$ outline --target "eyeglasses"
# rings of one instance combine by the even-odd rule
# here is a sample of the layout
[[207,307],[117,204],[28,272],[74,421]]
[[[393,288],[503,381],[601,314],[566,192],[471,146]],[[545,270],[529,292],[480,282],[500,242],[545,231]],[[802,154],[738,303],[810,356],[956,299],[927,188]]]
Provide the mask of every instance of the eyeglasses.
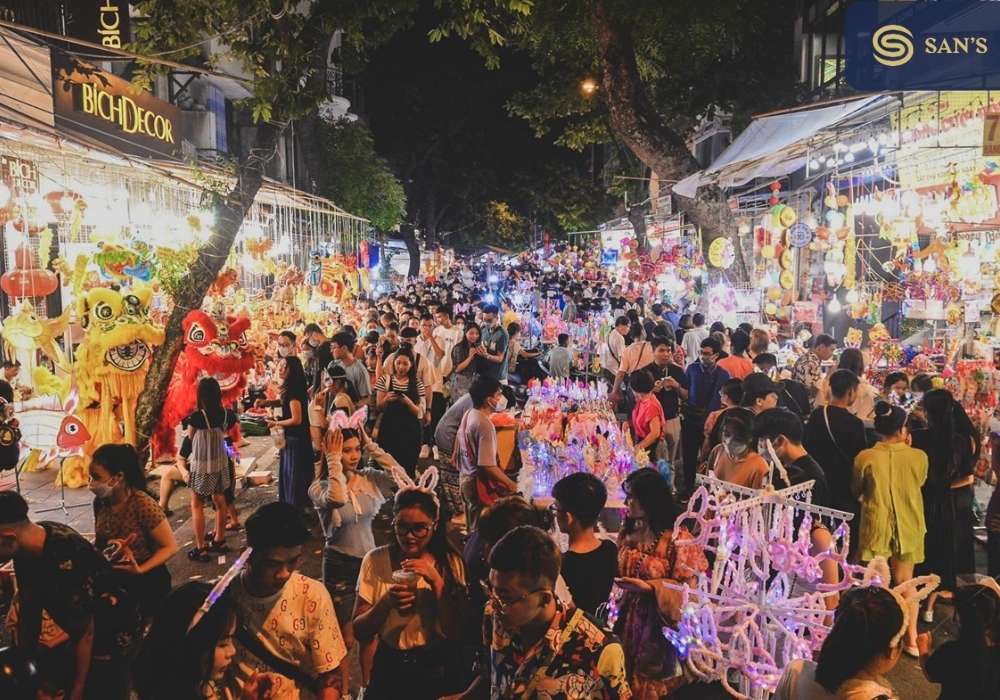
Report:
[[397,534],[403,536],[407,534],[411,534],[418,538],[422,538],[430,534],[433,528],[433,524],[422,523],[411,525],[395,521],[393,523],[394,530]]
[[544,592],[550,590],[542,588],[534,590],[523,594],[512,600],[504,601],[496,595],[489,583],[485,581],[480,581],[480,585],[483,592],[489,601],[493,603],[496,612],[502,613],[509,607],[522,602],[535,593]]

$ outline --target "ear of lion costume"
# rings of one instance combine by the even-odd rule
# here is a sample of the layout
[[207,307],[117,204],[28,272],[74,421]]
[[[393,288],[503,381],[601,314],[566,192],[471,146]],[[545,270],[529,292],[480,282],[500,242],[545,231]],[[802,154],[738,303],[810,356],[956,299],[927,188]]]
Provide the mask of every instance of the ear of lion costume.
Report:
[[[200,310],[192,310],[183,320],[185,346],[177,361],[160,418],[153,439],[154,454],[158,456],[174,454],[176,450],[175,427],[197,407],[197,384],[204,377],[213,377],[219,382],[224,406],[240,400],[247,383],[247,374],[254,365],[254,357],[247,335],[250,328],[250,318],[230,316],[215,318]],[[239,439],[238,423],[233,437]]]
[[80,416],[92,437],[87,447],[88,454],[103,443],[124,441],[133,444],[137,442],[135,420],[137,401],[142,390],[155,347],[164,343],[164,330],[150,321],[149,314],[152,291],[146,286],[136,286],[130,289],[96,288],[90,290],[78,300],[78,317],[85,332],[84,338],[77,350],[75,370],[80,396]]

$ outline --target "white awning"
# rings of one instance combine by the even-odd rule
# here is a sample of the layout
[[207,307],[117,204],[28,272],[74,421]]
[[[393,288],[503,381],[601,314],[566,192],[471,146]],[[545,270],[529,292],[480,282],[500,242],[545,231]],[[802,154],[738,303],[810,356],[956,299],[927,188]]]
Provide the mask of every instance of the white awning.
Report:
[[738,136],[722,154],[705,169],[681,180],[673,186],[673,191],[682,196],[693,197],[699,186],[713,182],[725,187],[739,186],[757,177],[778,177],[796,171],[805,164],[807,141],[823,130],[833,127],[880,100],[887,99],[882,95],[873,95],[829,106],[806,109],[757,118]]

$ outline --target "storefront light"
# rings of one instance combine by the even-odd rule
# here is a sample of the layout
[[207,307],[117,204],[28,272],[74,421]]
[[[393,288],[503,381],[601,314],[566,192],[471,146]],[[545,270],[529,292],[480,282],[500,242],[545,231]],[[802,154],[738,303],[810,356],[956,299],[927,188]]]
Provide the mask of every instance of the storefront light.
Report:
[[850,289],[845,296],[845,301],[851,304],[857,303],[859,300],[859,295],[856,289]]
[[932,255],[926,259],[923,266],[923,271],[928,274],[933,274],[937,272],[937,265]]
[[963,254],[959,260],[959,272],[964,279],[970,280],[976,277],[980,268],[979,258],[970,250]]
[[10,201],[12,194],[10,188],[4,183],[0,182],[0,209],[6,206]]

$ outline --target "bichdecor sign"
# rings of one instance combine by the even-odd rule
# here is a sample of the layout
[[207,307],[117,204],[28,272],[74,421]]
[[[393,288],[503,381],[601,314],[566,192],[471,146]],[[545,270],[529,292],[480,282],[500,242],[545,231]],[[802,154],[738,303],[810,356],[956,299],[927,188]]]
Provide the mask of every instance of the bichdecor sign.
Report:
[[88,67],[61,65],[53,62],[56,124],[62,124],[73,130],[87,134],[123,151],[152,158],[177,157],[181,154],[181,112],[176,106],[156,98],[147,92],[135,91],[129,83],[117,77]]
[[129,39],[129,3],[124,0],[70,0],[69,5],[68,32],[70,36],[101,44],[106,47],[120,49]]
[[846,79],[851,87],[861,90],[964,90],[1000,88],[1000,0],[922,0],[907,2],[856,0],[847,7],[845,35]]

